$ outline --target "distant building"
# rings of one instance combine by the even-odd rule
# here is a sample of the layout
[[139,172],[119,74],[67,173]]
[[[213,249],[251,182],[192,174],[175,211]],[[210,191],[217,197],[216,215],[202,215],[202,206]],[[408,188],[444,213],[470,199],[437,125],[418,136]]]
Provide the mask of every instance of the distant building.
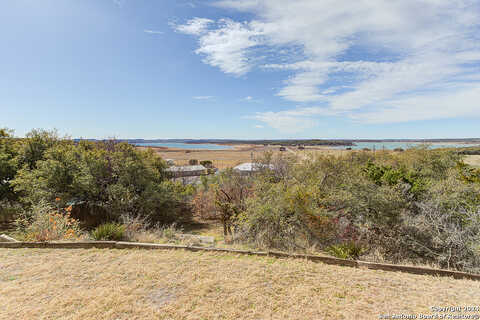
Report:
[[232,168],[235,170],[241,173],[241,174],[245,174],[245,175],[253,173],[265,168],[273,169],[274,168],[272,164],[268,165],[259,163],[244,163]]
[[201,176],[188,176],[184,177],[175,178],[172,180],[176,182],[180,182],[184,185],[196,185],[201,184]]
[[200,165],[194,165],[190,166],[173,166],[169,168],[165,169],[171,177],[174,178],[186,177],[199,176],[207,174],[207,170],[204,166]]

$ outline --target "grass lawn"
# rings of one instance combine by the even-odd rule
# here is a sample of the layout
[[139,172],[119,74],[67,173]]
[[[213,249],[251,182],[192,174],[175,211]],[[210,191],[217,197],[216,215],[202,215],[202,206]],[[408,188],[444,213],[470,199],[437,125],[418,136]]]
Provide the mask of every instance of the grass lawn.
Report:
[[299,260],[252,257],[221,253],[198,253],[182,251],[114,250],[98,250],[0,249],[0,319],[354,319],[377,319],[381,313],[395,312],[400,313],[429,314],[431,306],[450,306],[477,305],[480,294],[480,282],[332,266]]

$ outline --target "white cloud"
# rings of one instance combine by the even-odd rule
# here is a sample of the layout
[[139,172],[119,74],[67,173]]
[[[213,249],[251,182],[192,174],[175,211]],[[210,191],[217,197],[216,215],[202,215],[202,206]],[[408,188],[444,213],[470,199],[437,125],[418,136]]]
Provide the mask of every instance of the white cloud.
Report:
[[296,133],[315,126],[316,122],[308,116],[327,114],[328,112],[321,108],[317,107],[311,107],[309,108],[304,108],[284,111],[276,112],[258,112],[253,116],[248,117],[250,118],[265,123],[269,126],[283,132],[290,133]]
[[249,101],[253,100],[253,97],[249,96],[248,96],[244,98],[244,100]]
[[214,22],[214,21],[209,19],[196,17],[188,21],[186,24],[182,25],[174,25],[175,30],[181,33],[192,35],[196,35],[198,36],[203,34],[207,32],[208,30],[208,26]]
[[242,1],[234,0],[226,0],[222,1],[219,1],[214,4],[219,7],[230,8],[234,8],[238,10],[244,10],[242,11],[249,10],[254,10],[260,6],[261,5],[261,1],[257,0],[246,0]]
[[[362,0],[358,1],[344,0],[224,0],[216,3],[217,7],[250,13],[253,17],[250,21],[210,20],[197,32],[188,32],[196,18],[176,28],[181,32],[198,36],[198,48],[196,52],[204,57],[204,62],[228,74],[243,75],[255,68],[286,71],[291,73],[276,94],[286,100],[303,104],[303,107],[287,111],[277,111],[258,113],[252,117],[278,129],[288,129],[292,124],[307,128],[315,124],[315,118],[327,115],[335,115],[369,123],[378,123],[447,118],[462,116],[480,116],[477,94],[480,86],[479,68],[480,62],[480,3],[476,0]],[[308,105],[322,105],[321,109]]]
[[282,132],[289,133],[296,133],[315,126],[315,121],[311,119],[302,117],[298,117],[286,115],[280,112],[275,113],[273,112],[267,112],[263,113],[258,113],[253,117],[254,119],[265,123],[269,126]]
[[257,46],[261,42],[257,37],[261,35],[261,32],[247,23],[233,21],[229,19],[222,19],[216,22],[213,29],[209,30],[208,27],[214,21],[207,19],[196,18],[189,21],[184,25],[175,26],[178,32],[199,36],[199,48],[194,52],[204,56],[203,61],[212,66],[220,68],[223,72],[239,76],[248,72],[252,67],[256,58],[251,56],[248,50]]
[[480,85],[475,86],[459,88],[451,92],[439,93],[435,96],[429,95],[420,95],[413,97],[408,97],[386,102],[385,106],[368,112],[352,115],[351,117],[356,120],[368,123],[388,123],[403,122],[415,120],[421,120],[442,119],[449,118],[453,115],[457,117],[480,117]]
[[255,128],[262,129],[260,128],[264,128],[264,126],[262,125],[255,125]]
[[207,100],[212,99],[215,97],[213,96],[194,96],[193,98],[197,100]]
[[151,34],[164,34],[164,32],[160,31],[146,29],[142,30],[146,33]]

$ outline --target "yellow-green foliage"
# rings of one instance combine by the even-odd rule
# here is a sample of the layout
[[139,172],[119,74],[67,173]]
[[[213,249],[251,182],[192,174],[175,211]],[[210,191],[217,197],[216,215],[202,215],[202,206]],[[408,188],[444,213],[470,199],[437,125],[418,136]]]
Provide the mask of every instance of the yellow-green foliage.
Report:
[[99,226],[95,228],[95,229],[92,233],[92,237],[96,240],[101,241],[99,240],[112,241],[118,241],[125,240],[125,226],[120,224],[112,223],[107,223]]
[[364,249],[353,241],[350,241],[345,243],[337,245],[333,245],[327,248],[326,251],[334,256],[338,258],[345,259],[356,259],[360,256],[361,256],[365,249]]

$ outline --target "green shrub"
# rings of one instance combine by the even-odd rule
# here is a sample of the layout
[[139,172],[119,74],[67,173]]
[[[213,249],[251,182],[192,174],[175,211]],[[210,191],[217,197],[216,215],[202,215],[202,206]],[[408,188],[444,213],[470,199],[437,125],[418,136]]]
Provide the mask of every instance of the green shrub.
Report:
[[16,158],[19,167],[25,167],[31,170],[36,168],[37,161],[43,160],[47,151],[54,146],[61,144],[71,144],[73,141],[61,138],[56,130],[51,131],[40,129],[34,129],[27,133],[24,139],[19,140],[18,149],[18,154]]
[[118,221],[121,215],[128,214],[145,218],[154,223],[170,223],[186,221],[190,218],[190,208],[188,202],[190,195],[188,191],[189,187],[174,183],[166,179],[166,163],[151,151],[139,151],[129,144],[110,142],[95,143],[84,141],[77,144],[69,143],[57,144],[45,151],[43,159],[36,161],[34,170],[24,166],[11,183],[15,187],[15,191],[22,195],[21,200],[27,207],[40,201],[45,201],[53,204],[55,198],[59,197],[63,206],[74,204],[72,215],[91,226],[95,226],[106,221]]
[[313,245],[320,235],[314,227],[313,221],[321,219],[321,210],[317,210],[314,199],[309,191],[303,188],[296,186],[289,186],[280,183],[274,184],[267,183],[256,187],[262,190],[256,196],[246,200],[246,210],[239,215],[236,221],[238,233],[238,238],[261,248],[272,248],[286,250],[304,250]]
[[212,168],[213,166],[213,162],[209,160],[202,160],[204,161],[200,161],[200,164],[207,168]]
[[349,241],[349,242],[337,245],[333,245],[328,247],[326,251],[332,255],[338,258],[345,259],[350,259],[355,260],[357,259],[364,253],[365,249],[361,246],[352,241]]
[[480,183],[480,169],[471,167],[463,162],[459,162],[457,165],[457,170],[459,171],[461,179],[465,182],[468,183]]
[[410,170],[410,171],[403,167],[395,168],[391,166],[379,165],[369,162],[364,170],[368,177],[379,186],[384,185],[394,186],[400,184],[398,183],[403,183],[409,185],[408,192],[418,197],[422,194],[427,188],[425,179],[420,176],[420,174]]
[[107,223],[99,226],[92,232],[92,236],[95,240],[100,241],[102,240],[107,241],[120,241],[125,239],[125,234],[126,230],[124,225],[113,223]]
[[12,132],[7,129],[0,129],[0,212],[7,202],[15,201],[17,199],[17,195],[14,190],[10,182],[14,179],[15,176],[18,169],[18,165],[15,159],[17,155],[17,151],[15,147],[15,142],[13,137]]

